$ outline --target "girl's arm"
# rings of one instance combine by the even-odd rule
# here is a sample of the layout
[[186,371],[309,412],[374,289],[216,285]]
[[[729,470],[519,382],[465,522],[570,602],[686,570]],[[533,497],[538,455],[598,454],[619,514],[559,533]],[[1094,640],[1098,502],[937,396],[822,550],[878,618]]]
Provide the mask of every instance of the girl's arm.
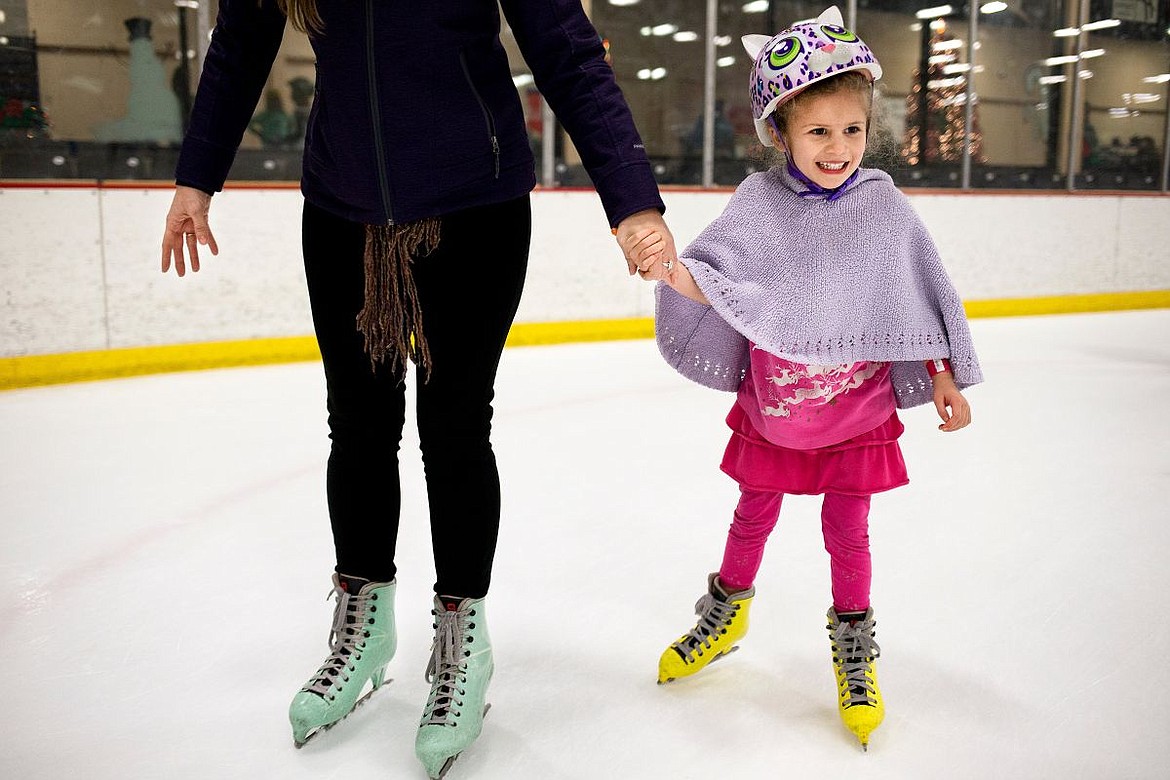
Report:
[[931,378],[933,389],[933,400],[943,424],[939,425],[939,430],[946,432],[953,432],[965,427],[971,422],[971,412],[969,404],[956,385],[953,376],[949,362],[945,359],[926,360],[927,370]]

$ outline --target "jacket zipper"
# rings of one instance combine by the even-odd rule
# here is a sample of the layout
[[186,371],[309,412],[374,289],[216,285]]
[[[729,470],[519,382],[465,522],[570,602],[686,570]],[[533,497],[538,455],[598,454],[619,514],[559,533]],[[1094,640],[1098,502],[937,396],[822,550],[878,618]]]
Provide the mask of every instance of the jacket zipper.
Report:
[[494,158],[494,178],[498,180],[500,171],[500,149],[494,119],[490,112],[486,103],[475,86],[466,60],[465,53],[461,50],[459,55],[460,63],[471,91],[482,111],[488,130]]
[[367,33],[366,37],[367,51],[368,92],[370,100],[371,116],[373,128],[378,180],[385,213],[388,225],[394,225],[390,187],[386,170],[386,161],[384,152],[376,76],[374,21],[373,0],[366,0]]

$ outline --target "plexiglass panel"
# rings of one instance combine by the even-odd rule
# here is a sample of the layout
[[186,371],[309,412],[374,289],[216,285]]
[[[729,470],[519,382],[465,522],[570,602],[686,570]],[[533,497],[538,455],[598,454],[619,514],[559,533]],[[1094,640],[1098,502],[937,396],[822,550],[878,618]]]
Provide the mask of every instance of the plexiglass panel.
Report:
[[1083,34],[1080,71],[1084,98],[1084,124],[1077,184],[1078,188],[1153,189],[1160,186],[1165,148],[1167,108],[1167,83],[1170,79],[1170,49],[1164,24],[1160,27],[1156,2],[1090,2],[1087,22],[1081,25]]
[[[887,169],[901,185],[945,187],[1155,189],[1165,187],[1168,89],[1170,85],[1170,0],[1001,0],[933,5],[915,0],[857,0],[853,27],[878,55],[884,71],[867,164]],[[210,29],[218,8],[217,0],[0,0],[0,178],[170,179]],[[612,67],[633,113],[661,184],[732,185],[777,159],[755,136],[747,93],[749,62],[739,38],[748,33],[772,34],[794,21],[817,16],[828,1],[719,0],[715,5],[710,180],[704,178],[708,0],[584,0],[583,4],[608,49]],[[230,178],[297,181],[300,174],[300,148],[314,84],[313,53],[305,37],[289,29]],[[565,185],[590,184],[570,139],[548,114],[506,24],[502,32],[525,113],[540,180]],[[962,161],[968,92],[973,133],[969,167]],[[970,12],[978,14],[975,46],[971,45]],[[543,141],[551,138],[552,154],[545,167]]]

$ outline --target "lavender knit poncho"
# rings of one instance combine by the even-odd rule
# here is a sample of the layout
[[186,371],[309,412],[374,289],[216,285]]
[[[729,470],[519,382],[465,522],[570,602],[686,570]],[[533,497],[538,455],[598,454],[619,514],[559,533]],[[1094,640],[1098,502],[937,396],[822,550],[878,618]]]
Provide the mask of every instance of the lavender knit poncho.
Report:
[[804,364],[831,365],[865,361],[889,361],[898,407],[907,408],[932,401],[933,391],[923,360],[948,357],[960,390],[983,380],[961,303],[927,231],[905,197],[884,172],[864,168],[834,201],[810,192],[781,166],[748,177],[737,189],[724,211],[679,255],[712,306],[692,302],[662,282],[656,287],[656,339],[664,359],[684,376],[713,389],[736,392],[749,365],[749,341],[780,357]]

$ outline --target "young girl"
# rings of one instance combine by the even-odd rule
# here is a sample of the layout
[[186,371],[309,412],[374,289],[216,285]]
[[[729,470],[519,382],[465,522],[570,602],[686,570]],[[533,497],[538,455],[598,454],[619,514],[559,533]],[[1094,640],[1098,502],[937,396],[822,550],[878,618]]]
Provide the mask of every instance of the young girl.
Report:
[[867,46],[843,26],[839,10],[831,8],[814,21],[796,24],[774,36],[744,36],[743,43],[754,60],[749,88],[759,140],[786,153],[783,164],[745,179],[723,212],[680,256],[680,264],[664,262],[665,280],[657,289],[657,340],[664,358],[684,376],[716,389],[738,392],[727,421],[733,432],[721,465],[742,489],[718,573],[709,575],[707,592],[696,605],[698,623],[661,654],[659,683],[694,674],[731,649],[744,636],[765,541],[776,523],[784,494],[823,494],[822,527],[831,562],[833,604],[827,616],[841,717],[865,748],[884,714],[874,663],[879,654],[870,599],[871,571],[867,524],[871,495],[908,483],[897,439],[904,429],[895,410],[933,401],[948,433],[970,423],[970,409],[960,390],[982,380],[962,306],[924,226],[886,173],[860,168],[870,122],[874,82],[882,70]]

